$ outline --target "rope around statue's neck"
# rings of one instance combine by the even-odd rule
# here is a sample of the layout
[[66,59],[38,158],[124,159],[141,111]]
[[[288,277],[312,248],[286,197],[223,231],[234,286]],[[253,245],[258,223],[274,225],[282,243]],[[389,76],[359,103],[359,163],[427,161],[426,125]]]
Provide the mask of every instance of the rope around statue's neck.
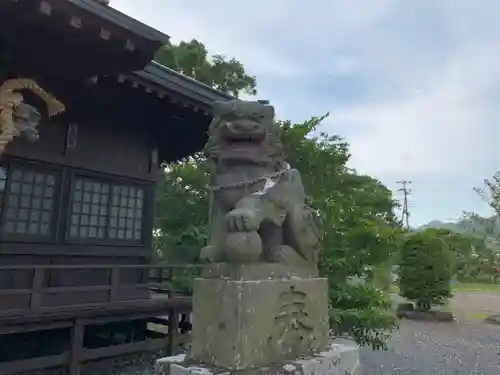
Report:
[[233,183],[229,184],[206,186],[209,191],[209,224],[208,226],[209,230],[209,234],[207,240],[208,244],[210,244],[210,237],[212,230],[212,210],[213,206],[214,192],[221,190],[242,187],[244,187],[245,191],[244,194],[246,195],[248,186],[254,185],[259,182],[266,181],[264,187],[260,190],[253,194],[262,195],[267,190],[277,183],[272,179],[278,178],[285,174],[290,168],[290,165],[286,164],[284,169],[277,172],[271,174],[267,174],[250,180],[246,180]]
[[220,190],[241,187],[247,187],[256,183],[267,180],[282,176],[288,169],[285,169],[274,173],[261,176],[250,180],[246,180],[228,184],[207,186],[210,191],[218,191]]

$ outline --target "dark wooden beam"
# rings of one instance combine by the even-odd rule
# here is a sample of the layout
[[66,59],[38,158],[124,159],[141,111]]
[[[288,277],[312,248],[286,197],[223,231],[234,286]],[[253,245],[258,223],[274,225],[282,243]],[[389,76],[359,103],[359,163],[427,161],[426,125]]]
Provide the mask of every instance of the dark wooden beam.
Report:
[[[202,149],[206,140],[208,126],[211,120],[210,116],[205,115],[203,111],[194,111],[193,107],[185,106],[169,97],[167,92],[163,97],[152,91],[148,93],[146,88],[138,84],[135,85],[129,81],[120,82],[116,77],[99,77],[93,91],[89,91],[89,96],[106,107],[107,113],[114,113],[118,116],[122,116],[123,121],[132,121],[147,129],[158,142],[160,158],[164,161],[172,161],[189,155]],[[182,99],[187,102],[187,98]]]
[[57,44],[44,41],[40,41],[32,46],[10,43],[7,47],[10,54],[11,64],[18,70],[39,73],[49,77],[78,77],[82,78],[105,74],[116,71],[118,66],[122,65],[121,61],[127,61],[127,64],[138,62],[140,58],[129,52],[123,49],[113,48],[108,49],[104,46],[92,46],[81,43],[61,43]]
[[117,82],[123,85],[122,87],[131,87],[146,94],[154,96],[162,100],[162,104],[167,103],[176,107],[176,110],[180,110],[183,114],[183,115],[190,116],[190,112],[199,113],[206,116],[209,116],[210,107],[205,103],[199,102],[177,92],[141,78],[130,75],[118,75],[116,78]]
[[81,367],[81,361],[83,354],[83,345],[84,329],[85,327],[79,319],[75,319],[74,324],[72,328],[70,354],[69,364],[68,375],[79,375]]
[[93,349],[85,349],[83,353],[82,360],[86,361],[90,361],[109,357],[133,353],[136,352],[145,352],[154,351],[166,348],[170,341],[167,336],[166,338],[154,339],[147,339],[143,341],[135,342],[124,344],[105,347]]
[[[15,56],[16,66],[20,64],[32,65],[49,75],[79,76],[105,74],[123,71],[128,71],[140,69],[147,63],[152,56],[145,56],[143,51],[139,50],[140,38],[136,35],[125,35],[114,25],[104,22],[94,15],[90,15],[80,9],[72,13],[62,13],[56,5],[65,1],[42,0],[21,2],[25,5],[4,8],[0,7],[0,21],[2,25],[0,32],[0,44],[3,53],[7,52]],[[32,6],[37,2],[37,7]]]
[[35,370],[39,370],[66,365],[68,362],[69,355],[67,352],[62,354],[45,357],[22,360],[11,362],[0,363],[0,375],[14,375],[22,373],[29,372]]

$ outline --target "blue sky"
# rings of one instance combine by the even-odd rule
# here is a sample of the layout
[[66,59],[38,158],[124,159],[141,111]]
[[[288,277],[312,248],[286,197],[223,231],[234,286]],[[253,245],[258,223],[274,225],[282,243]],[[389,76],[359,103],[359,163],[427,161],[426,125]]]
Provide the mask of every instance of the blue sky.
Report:
[[360,172],[374,176],[393,189],[397,189],[395,181],[405,179],[412,180],[412,194],[410,198],[411,225],[420,225],[434,219],[446,221],[460,216],[463,210],[487,213],[489,209],[471,189],[500,169],[500,25],[500,0],[309,0],[254,0],[250,2],[223,0],[111,0],[112,6],[170,35],[174,41],[196,38],[205,43],[209,51],[240,59],[250,74],[257,75],[259,99],[268,99],[276,106],[278,118],[302,121],[314,115],[332,112],[321,130],[344,137],[350,143],[353,156],[350,164]]

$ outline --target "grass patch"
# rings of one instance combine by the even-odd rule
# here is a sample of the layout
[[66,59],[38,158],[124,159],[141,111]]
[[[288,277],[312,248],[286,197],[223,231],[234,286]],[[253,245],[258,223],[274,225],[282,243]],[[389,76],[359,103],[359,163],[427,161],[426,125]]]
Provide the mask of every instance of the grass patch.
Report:
[[468,318],[472,320],[483,320],[487,318],[488,316],[488,314],[482,313],[470,313],[472,314],[468,314],[467,317]]
[[[453,292],[461,292],[459,291],[467,292],[471,292],[476,291],[492,293],[500,293],[500,285],[496,284],[474,283],[458,283],[453,285]],[[399,288],[395,283],[389,287],[389,292],[399,294]]]
[[456,291],[478,291],[492,293],[500,293],[500,285],[493,284],[471,283],[461,283],[453,286],[453,290]]

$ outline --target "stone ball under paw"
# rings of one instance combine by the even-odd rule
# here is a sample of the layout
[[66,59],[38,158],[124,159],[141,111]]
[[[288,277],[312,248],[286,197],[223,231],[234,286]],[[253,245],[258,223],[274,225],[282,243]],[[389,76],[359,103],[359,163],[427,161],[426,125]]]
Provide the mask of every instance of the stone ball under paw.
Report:
[[249,263],[258,262],[259,259],[262,252],[262,241],[260,235],[255,231],[250,232],[243,232],[229,233],[226,239],[225,254],[227,261],[231,263]]

